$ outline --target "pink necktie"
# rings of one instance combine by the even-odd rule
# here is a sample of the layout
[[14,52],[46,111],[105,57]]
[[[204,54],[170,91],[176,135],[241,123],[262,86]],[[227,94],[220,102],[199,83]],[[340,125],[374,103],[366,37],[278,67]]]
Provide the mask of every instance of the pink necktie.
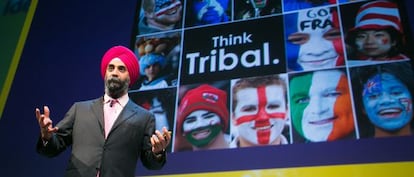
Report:
[[115,100],[111,100],[106,104],[104,106],[104,121],[105,133],[105,137],[106,139],[117,117],[117,113],[116,106],[118,106],[117,103],[119,101]]

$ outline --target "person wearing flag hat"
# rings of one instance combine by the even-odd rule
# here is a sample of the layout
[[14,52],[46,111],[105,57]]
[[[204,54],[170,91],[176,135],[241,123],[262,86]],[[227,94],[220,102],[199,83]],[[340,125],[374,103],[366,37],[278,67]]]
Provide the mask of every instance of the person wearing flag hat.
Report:
[[278,75],[265,76],[244,78],[237,80],[232,87],[232,113],[232,124],[235,129],[234,131],[232,130],[234,137],[231,143],[231,147],[245,147],[271,145],[280,145],[289,143],[287,139],[283,134],[283,131],[286,130],[288,113],[287,97],[286,92],[286,82]]
[[375,63],[393,60],[409,60],[409,58],[401,52],[404,42],[404,33],[402,28],[401,21],[397,4],[389,1],[382,0],[378,1],[374,1],[363,4],[358,11],[355,20],[355,26],[348,31],[345,41],[350,49],[348,60],[350,65]]
[[302,138],[295,138],[293,142],[323,142],[349,138],[353,138],[355,133],[353,111],[347,76],[343,70],[339,69],[332,69],[328,70],[321,70],[310,72],[300,73],[290,76],[289,80],[289,92],[292,124],[295,131]]
[[404,62],[395,62],[384,64],[372,65],[352,68],[351,72],[354,97],[358,120],[358,125],[360,132],[360,137],[364,138],[371,137],[382,137],[405,136],[412,135],[414,131],[413,110],[414,82],[414,75],[411,64],[405,60]]
[[115,176],[120,177],[134,176],[138,158],[140,159],[143,165],[149,169],[161,169],[166,162],[165,148],[170,144],[171,136],[166,128],[161,131],[155,130],[154,119],[154,115],[143,108],[137,105],[129,99],[128,92],[129,87],[134,84],[140,76],[139,71],[139,63],[134,53],[129,49],[123,46],[115,46],[106,51],[101,61],[101,74],[104,81],[104,95],[96,99],[74,103],[60,122],[54,126],[50,117],[50,111],[48,106],[43,106],[43,112],[37,107],[35,113],[40,129],[40,136],[36,147],[37,152],[48,157],[53,157],[58,155],[66,149],[71,147],[71,155],[65,175],[69,177],[111,177]]
[[203,84],[186,92],[180,102],[178,109],[178,115],[176,125],[176,136],[179,137],[179,136],[184,137],[177,143],[184,143],[175,145],[179,147],[184,147],[183,144],[191,144],[193,151],[212,149],[220,149],[229,148],[229,144],[225,132],[228,130],[229,114],[227,106],[227,92],[207,84]]

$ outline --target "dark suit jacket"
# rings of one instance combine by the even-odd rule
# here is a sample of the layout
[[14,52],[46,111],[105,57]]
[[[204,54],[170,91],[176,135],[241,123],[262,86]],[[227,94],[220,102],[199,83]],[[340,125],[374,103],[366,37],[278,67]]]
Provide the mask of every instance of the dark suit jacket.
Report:
[[72,151],[65,176],[70,177],[95,177],[99,169],[101,177],[130,177],[134,176],[138,158],[141,160],[143,165],[149,169],[160,169],[165,163],[165,153],[160,161],[155,158],[151,150],[150,138],[155,130],[154,116],[150,113],[130,100],[124,108],[115,122],[105,141],[104,134],[103,105],[103,97],[97,99],[75,103],[66,114],[64,118],[55,126],[59,128],[50,141],[45,146],[40,138],[37,145],[37,152],[50,157],[56,156],[70,146],[72,146]]

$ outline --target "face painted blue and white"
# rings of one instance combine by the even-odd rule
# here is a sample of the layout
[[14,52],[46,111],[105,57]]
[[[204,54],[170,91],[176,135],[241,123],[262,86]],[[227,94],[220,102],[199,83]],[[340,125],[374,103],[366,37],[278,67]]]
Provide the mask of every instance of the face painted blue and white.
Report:
[[193,0],[193,4],[192,8],[198,22],[196,23],[201,24],[212,24],[227,21],[228,19],[227,15],[225,12],[228,6],[228,0]]
[[412,96],[408,88],[399,80],[394,76],[388,73],[381,73],[383,74],[378,74],[370,78],[364,86],[363,95],[363,102],[365,110],[369,119],[375,126],[385,130],[392,131],[398,130],[409,124],[412,119],[413,113],[412,100]]

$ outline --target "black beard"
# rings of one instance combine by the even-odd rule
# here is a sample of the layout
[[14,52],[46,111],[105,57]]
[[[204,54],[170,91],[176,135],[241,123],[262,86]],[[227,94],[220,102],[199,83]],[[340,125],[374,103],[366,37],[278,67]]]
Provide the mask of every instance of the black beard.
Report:
[[128,89],[129,81],[127,80],[123,81],[120,79],[116,77],[112,77],[112,78],[107,79],[105,83],[105,89],[107,94],[112,98],[116,99],[120,97],[128,91]]

